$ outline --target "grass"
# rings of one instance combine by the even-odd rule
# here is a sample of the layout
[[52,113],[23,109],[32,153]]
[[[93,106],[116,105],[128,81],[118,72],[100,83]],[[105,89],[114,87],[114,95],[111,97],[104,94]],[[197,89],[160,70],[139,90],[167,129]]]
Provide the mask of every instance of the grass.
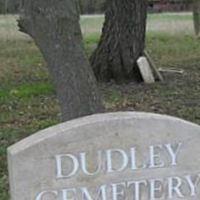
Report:
[[[102,92],[104,104],[107,111],[130,110],[153,112],[172,115],[200,124],[200,58],[199,54],[200,50],[200,43],[193,37],[192,30],[192,17],[190,13],[178,14],[155,14],[149,15],[148,23],[147,44],[147,48],[155,62],[157,66],[166,69],[171,68],[184,71],[184,74],[168,73],[164,73],[165,82],[151,85],[137,84],[132,83],[121,85],[117,85],[113,83],[101,84],[99,86]],[[37,131],[60,122],[60,112],[53,85],[46,68],[46,64],[36,46],[30,38],[18,32],[15,20],[18,16],[0,16],[0,116],[0,200],[9,200],[8,187],[8,181],[6,157],[6,148],[10,145],[28,136]],[[81,23],[84,36],[85,48],[89,56],[94,49],[98,42],[103,21],[103,16],[89,17],[86,16],[81,18]],[[170,28],[167,32],[166,24]],[[187,24],[187,30],[184,29]]]
[[[193,31],[192,13],[161,13],[159,14],[149,14],[148,17],[147,29],[150,31],[158,32],[177,33],[183,33],[187,34],[190,33],[190,35]],[[0,36],[1,40],[6,40],[6,41],[23,39],[25,40],[29,40],[30,38],[26,35],[22,33],[19,33],[16,24],[16,20],[18,17],[17,15],[13,16],[14,15],[0,15]],[[84,36],[87,36],[94,33],[99,34],[101,30],[104,19],[104,15],[98,15],[94,16],[86,15],[87,16],[82,16],[80,20],[81,25]]]

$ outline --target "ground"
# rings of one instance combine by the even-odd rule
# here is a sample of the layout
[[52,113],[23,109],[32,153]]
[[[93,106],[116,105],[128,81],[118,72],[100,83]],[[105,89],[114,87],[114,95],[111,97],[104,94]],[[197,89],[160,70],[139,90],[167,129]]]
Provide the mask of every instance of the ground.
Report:
[[[172,115],[200,124],[200,42],[193,37],[192,13],[184,13],[180,14],[172,13],[166,13],[164,14],[150,14],[148,20],[147,43],[147,48],[158,68],[169,69],[175,69],[183,73],[164,72],[165,82],[149,85],[130,83],[121,85],[117,85],[113,83],[99,84],[105,106],[107,111],[127,110],[153,112]],[[17,16],[0,16],[0,119],[0,200],[8,200],[8,182],[6,156],[6,148],[10,145],[31,134],[37,131],[58,123],[60,120],[60,113],[53,86],[46,68],[46,64],[37,48],[29,37],[17,31],[16,20]],[[103,15],[99,16],[85,16],[81,18],[81,24],[84,36],[85,48],[89,56],[98,42],[103,21]]]

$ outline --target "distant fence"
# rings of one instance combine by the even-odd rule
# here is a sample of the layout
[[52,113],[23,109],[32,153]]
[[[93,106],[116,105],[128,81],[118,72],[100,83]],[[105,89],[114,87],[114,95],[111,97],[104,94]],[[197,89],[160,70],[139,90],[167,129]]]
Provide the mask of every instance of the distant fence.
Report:
[[186,11],[190,11],[192,8],[192,4],[188,2],[182,1],[172,1],[166,0],[164,1],[149,1],[148,8],[149,11],[152,12],[159,12],[168,11],[175,12]]

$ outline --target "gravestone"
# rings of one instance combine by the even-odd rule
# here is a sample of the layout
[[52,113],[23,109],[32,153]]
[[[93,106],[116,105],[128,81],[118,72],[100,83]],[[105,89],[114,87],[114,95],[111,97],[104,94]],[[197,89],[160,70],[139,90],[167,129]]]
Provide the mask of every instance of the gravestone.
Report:
[[8,150],[8,157],[11,200],[126,200],[165,200],[169,199],[176,200],[180,199],[195,200],[200,200],[200,126],[175,118],[167,116],[146,113],[124,112],[117,113],[99,114],[74,120],[46,129],[27,138],[12,146]]
[[142,56],[143,57],[140,57],[137,61],[138,66],[143,80],[145,83],[150,84],[155,82],[154,76],[148,61],[146,57]]

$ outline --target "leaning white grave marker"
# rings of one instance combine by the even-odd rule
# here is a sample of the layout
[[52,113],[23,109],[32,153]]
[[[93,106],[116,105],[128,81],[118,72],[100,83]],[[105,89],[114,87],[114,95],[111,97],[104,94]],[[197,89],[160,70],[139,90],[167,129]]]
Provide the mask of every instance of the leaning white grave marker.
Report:
[[172,117],[146,113],[120,112],[121,113],[99,114],[86,117],[70,121],[39,132],[26,139],[12,146],[8,150],[8,157],[11,197],[12,200],[126,200],[153,200],[200,199],[200,126]]
[[137,61],[138,66],[142,77],[145,83],[150,84],[155,82],[154,76],[148,61],[146,57],[142,56],[143,57],[140,57]]

